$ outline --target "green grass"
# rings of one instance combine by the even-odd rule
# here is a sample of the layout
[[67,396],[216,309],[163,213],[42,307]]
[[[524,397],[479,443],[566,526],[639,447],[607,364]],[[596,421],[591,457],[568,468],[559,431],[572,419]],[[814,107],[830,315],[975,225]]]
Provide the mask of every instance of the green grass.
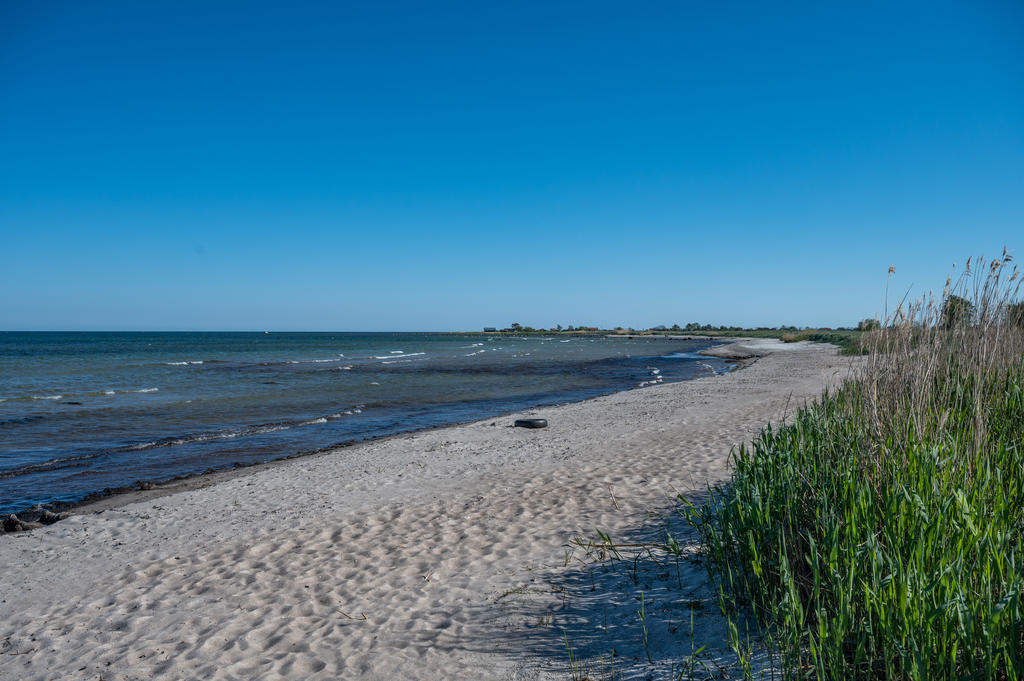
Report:
[[807,330],[803,331],[784,333],[778,337],[786,343],[806,341],[834,344],[840,348],[840,354],[847,355],[858,355],[867,353],[867,349],[864,343],[864,333],[856,330],[833,331],[825,330]]
[[982,450],[963,449],[954,434],[934,442],[892,441],[870,454],[863,398],[853,385],[800,412],[792,426],[764,430],[751,449],[741,448],[736,457],[733,485],[717,491],[699,522],[712,573],[735,603],[749,603],[772,630],[793,676],[826,679],[882,678],[893,679],[1020,678],[1024,673],[1024,603],[1021,598],[1024,549],[1024,460],[1019,444],[1024,436],[1024,373],[1004,378],[1005,393],[994,386],[986,412],[1000,434]]
[[978,315],[954,329],[940,324],[942,305],[928,304],[902,311],[874,336],[872,353],[859,375],[797,414],[792,424],[763,430],[753,443],[734,452],[734,473],[730,484],[713,489],[708,504],[688,511],[700,534],[707,567],[722,596],[723,609],[730,618],[752,609],[786,679],[1024,679],[1024,334],[1002,311],[1020,288],[1016,270],[1008,289],[999,289],[999,260],[985,279],[972,281]]

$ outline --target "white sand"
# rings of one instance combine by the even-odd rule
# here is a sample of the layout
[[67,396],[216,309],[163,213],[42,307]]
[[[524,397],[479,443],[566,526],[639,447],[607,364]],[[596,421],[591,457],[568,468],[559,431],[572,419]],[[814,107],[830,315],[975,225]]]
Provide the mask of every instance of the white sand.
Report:
[[[215,485],[70,519],[40,530],[0,536],[0,679],[516,679],[569,678],[565,638],[597,679],[615,648],[615,678],[667,677],[689,651],[690,611],[694,611],[696,645],[711,644],[706,659],[723,652],[722,631],[700,565],[639,562],[635,581],[631,563],[591,564],[571,541],[577,535],[596,539],[595,527],[622,541],[655,536],[668,523],[675,490],[692,491],[725,478],[729,450],[845,373],[848,362],[830,346],[799,343],[732,374],[623,392],[590,401],[529,412],[549,419],[547,430],[509,428],[516,415],[376,442],[276,464]],[[647,662],[637,610],[642,590],[648,615],[652,664]]]

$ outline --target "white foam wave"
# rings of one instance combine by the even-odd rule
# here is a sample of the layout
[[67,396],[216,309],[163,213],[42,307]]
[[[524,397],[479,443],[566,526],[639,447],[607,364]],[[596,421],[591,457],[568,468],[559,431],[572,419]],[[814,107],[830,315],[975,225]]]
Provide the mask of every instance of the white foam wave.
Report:
[[164,365],[175,366],[201,365],[205,362],[205,361],[182,361],[178,362],[165,362]]
[[105,390],[104,393],[104,395],[108,395],[108,396],[117,394],[116,393],[116,391],[112,390]]
[[299,423],[298,425],[302,426],[309,425],[323,424],[328,422],[328,419],[325,417],[321,417],[319,418]]
[[391,354],[383,356],[374,356],[373,359],[388,360],[395,359],[399,357],[403,358],[408,357],[421,356],[426,354],[425,352],[409,353],[408,354],[397,352],[392,352]]
[[50,396],[32,396],[32,400],[58,400],[63,398],[63,395],[54,395]]
[[130,391],[127,392],[144,393],[150,393],[159,391],[159,388],[153,387],[155,388],[149,388]]
[[331,420],[355,413],[361,413],[360,408],[353,411],[346,411],[296,423],[286,424],[276,424],[236,430],[203,434],[163,441],[149,441],[130,446],[127,450],[143,450],[158,447],[172,446],[224,439],[231,439],[241,436],[267,434],[299,427],[324,424]]
[[649,380],[638,383],[638,387],[646,387],[652,385],[657,385],[664,382],[664,377],[660,375],[660,370],[655,367],[647,367],[653,377]]

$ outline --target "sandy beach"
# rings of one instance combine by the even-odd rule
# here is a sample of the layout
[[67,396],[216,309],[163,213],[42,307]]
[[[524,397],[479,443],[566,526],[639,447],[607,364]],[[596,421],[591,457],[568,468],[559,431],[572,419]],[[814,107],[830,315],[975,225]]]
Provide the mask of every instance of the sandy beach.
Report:
[[[621,392],[592,400],[527,412],[549,420],[546,430],[511,428],[517,414],[377,441],[234,473],[194,489],[135,501],[123,499],[41,529],[0,536],[0,679],[571,679],[576,656],[595,679],[610,665],[617,678],[663,678],[677,672],[690,647],[690,625],[709,662],[727,649],[701,565],[593,560],[573,538],[597,539],[597,529],[624,543],[648,540],[668,530],[686,539],[672,512],[677,491],[698,497],[708,484],[724,480],[731,446],[747,441],[768,421],[777,422],[847,373],[849,362],[830,345],[757,341],[743,346],[765,356],[730,374]],[[658,614],[643,646],[639,593],[647,610]]]

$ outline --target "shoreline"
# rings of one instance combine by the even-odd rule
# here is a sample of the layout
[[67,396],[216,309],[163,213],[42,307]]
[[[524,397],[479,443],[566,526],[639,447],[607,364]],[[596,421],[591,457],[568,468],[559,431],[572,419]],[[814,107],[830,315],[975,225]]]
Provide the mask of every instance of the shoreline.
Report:
[[[212,469],[160,479],[139,480],[131,484],[92,492],[78,501],[68,502],[56,502],[23,509],[3,516],[13,515],[21,522],[24,529],[17,531],[32,531],[76,515],[83,515],[121,507],[129,504],[211,486],[238,476],[256,473],[274,465],[300,458],[327,455],[338,450],[357,447],[413,434],[460,426],[507,417],[525,410],[517,410],[465,421],[456,421],[383,435],[365,437],[345,442],[339,442],[315,449],[300,451],[255,463],[237,463],[231,467]],[[745,340],[741,338],[727,338],[719,339],[710,337],[662,335],[650,337],[680,340],[722,341],[722,345],[717,345],[700,350],[697,354],[723,359],[733,364],[728,373],[741,369],[760,356],[743,353],[733,356],[728,353],[714,354],[714,350]],[[525,409],[530,410],[585,402],[616,393],[642,389],[634,386],[594,396],[551,405],[530,406]],[[40,519],[47,511],[54,514],[60,519],[41,523]],[[621,335],[608,335],[607,338],[627,338]],[[0,525],[0,536],[6,532]],[[458,332],[470,335],[477,332]]]
[[[591,587],[606,586],[601,573],[579,567],[587,558],[572,548],[573,536],[593,536],[596,527],[619,539],[652,531],[652,518],[671,515],[675,491],[696,491],[725,477],[729,449],[818,394],[850,365],[833,347],[803,343],[728,374],[618,392],[580,402],[515,413],[548,418],[550,427],[535,431],[510,427],[513,414],[371,441],[331,451],[226,471],[223,479],[199,476],[195,488],[121,503],[30,532],[0,535],[0,558],[9,574],[0,590],[0,679],[103,678],[458,678],[563,679],[567,658],[561,632],[586,659],[596,659],[607,642],[619,651],[619,665],[648,666],[636,653],[636,603],[606,606],[620,628],[595,637],[601,614],[590,606]],[[657,663],[650,671],[660,678],[669,661],[684,657],[671,643],[686,636],[652,632]],[[702,598],[703,568],[684,566],[678,580],[690,599]],[[717,625],[709,607],[697,616],[699,631],[712,635]],[[647,597],[660,599],[655,575]]]

